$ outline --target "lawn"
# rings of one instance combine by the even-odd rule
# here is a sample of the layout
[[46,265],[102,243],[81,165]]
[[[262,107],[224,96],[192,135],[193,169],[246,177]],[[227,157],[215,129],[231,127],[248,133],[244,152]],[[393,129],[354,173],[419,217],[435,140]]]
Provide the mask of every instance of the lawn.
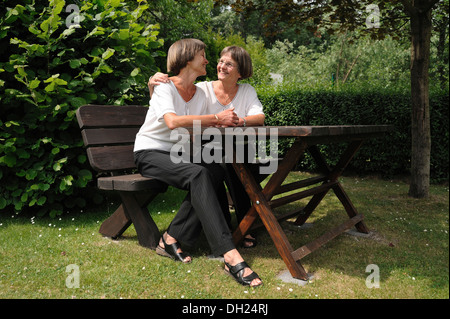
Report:
[[[430,198],[418,200],[407,196],[408,184],[401,181],[389,181],[372,177],[342,177],[340,181],[360,213],[364,214],[371,233],[366,237],[342,234],[302,260],[302,264],[314,278],[304,286],[281,281],[278,277],[286,268],[267,233],[262,230],[258,233],[258,246],[253,249],[240,249],[243,256],[264,281],[264,286],[255,289],[240,286],[223,272],[223,264],[218,260],[207,258],[210,252],[203,236],[197,246],[189,249],[195,259],[187,266],[159,256],[153,251],[139,246],[134,228],[130,227],[118,241],[103,237],[98,232],[99,226],[119,205],[112,195],[102,209],[90,210],[67,214],[54,218],[16,215],[6,212],[0,213],[0,299],[116,299],[120,298],[185,299],[415,299],[449,299],[449,187],[445,185],[432,185]],[[293,246],[298,247],[310,241],[347,218],[345,212],[334,194],[330,192],[308,221],[310,227],[299,228],[289,221],[281,223]],[[167,228],[185,193],[170,187],[167,192],[158,196],[149,208],[156,223],[163,232]],[[379,275],[378,287],[369,288],[373,272],[365,268],[375,266]],[[288,179],[296,179],[300,173],[292,172]],[[303,205],[305,200],[289,205]]]

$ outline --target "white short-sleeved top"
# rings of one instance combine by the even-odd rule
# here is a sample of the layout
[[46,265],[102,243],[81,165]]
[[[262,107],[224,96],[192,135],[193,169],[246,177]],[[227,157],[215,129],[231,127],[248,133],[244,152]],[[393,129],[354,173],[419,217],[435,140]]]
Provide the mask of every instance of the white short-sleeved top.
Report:
[[150,106],[144,122],[136,136],[134,151],[150,149],[159,150],[170,152],[171,148],[178,141],[174,140],[170,140],[171,131],[166,124],[164,120],[164,115],[168,113],[174,113],[180,116],[185,115],[198,115],[207,114],[205,94],[202,90],[197,89],[190,101],[186,102],[181,96],[172,81],[168,83],[162,83],[154,88],[154,92],[150,101]]
[[226,105],[222,105],[218,100],[214,92],[213,86],[213,82],[205,82],[207,81],[198,83],[195,85],[203,90],[206,96],[207,104],[207,114],[216,114],[221,112],[231,107],[234,107],[234,112],[241,118],[252,115],[264,114],[262,105],[259,99],[255,90],[251,85],[246,83],[238,84],[239,85],[237,93],[233,99],[230,103]]

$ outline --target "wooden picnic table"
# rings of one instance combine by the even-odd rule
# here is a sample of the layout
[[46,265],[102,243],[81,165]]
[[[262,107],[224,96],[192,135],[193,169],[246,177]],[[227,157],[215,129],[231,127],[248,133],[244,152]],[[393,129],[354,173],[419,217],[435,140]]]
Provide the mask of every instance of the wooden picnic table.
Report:
[[[309,277],[300,260],[343,232],[355,226],[358,232],[366,233],[370,232],[363,220],[364,216],[357,211],[338,179],[344,171],[365,140],[380,137],[387,132],[391,131],[394,127],[387,125],[345,125],[343,126],[260,126],[235,129],[217,128],[226,142],[226,135],[237,136],[241,134],[250,135],[257,132],[258,136],[266,134],[267,138],[275,128],[279,138],[295,138],[294,142],[278,165],[276,172],[272,174],[264,188],[256,182],[247,165],[234,160],[232,164],[253,204],[233,234],[234,241],[237,245],[250,230],[259,217],[271,238],[292,276],[297,279],[308,280]],[[292,247],[285,233],[280,225],[280,221],[296,217],[295,225],[303,225],[331,188],[342,204],[349,218],[343,223],[311,242],[297,249]],[[290,172],[304,155],[306,151],[310,153],[320,172],[320,175],[286,184],[282,184]],[[339,144],[344,149],[338,162],[334,167],[330,167],[318,146],[320,144]],[[278,217],[274,213],[272,209],[306,197],[312,197],[306,206]],[[196,130],[192,128],[186,128],[191,136],[191,141],[195,141],[196,134],[203,133],[206,127]],[[298,190],[308,188],[295,193],[272,199],[276,195]]]

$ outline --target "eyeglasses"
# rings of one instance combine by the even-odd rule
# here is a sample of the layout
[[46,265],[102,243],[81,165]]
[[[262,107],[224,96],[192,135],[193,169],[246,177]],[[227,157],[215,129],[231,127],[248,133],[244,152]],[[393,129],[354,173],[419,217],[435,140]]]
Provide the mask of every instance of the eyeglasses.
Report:
[[221,61],[223,60],[218,60],[218,65],[223,64],[221,65],[225,65],[227,68],[231,68],[230,69],[235,67],[235,65],[229,62]]

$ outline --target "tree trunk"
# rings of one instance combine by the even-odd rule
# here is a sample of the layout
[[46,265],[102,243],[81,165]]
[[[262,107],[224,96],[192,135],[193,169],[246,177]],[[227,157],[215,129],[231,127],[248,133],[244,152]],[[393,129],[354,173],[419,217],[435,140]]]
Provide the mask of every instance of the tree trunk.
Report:
[[431,142],[430,123],[429,100],[429,69],[430,47],[431,30],[432,26],[431,21],[431,8],[425,12],[416,7],[411,13],[411,87],[412,109],[412,130],[411,128],[412,140],[411,169],[411,178],[409,192],[409,196],[420,198],[428,197],[429,191]]

